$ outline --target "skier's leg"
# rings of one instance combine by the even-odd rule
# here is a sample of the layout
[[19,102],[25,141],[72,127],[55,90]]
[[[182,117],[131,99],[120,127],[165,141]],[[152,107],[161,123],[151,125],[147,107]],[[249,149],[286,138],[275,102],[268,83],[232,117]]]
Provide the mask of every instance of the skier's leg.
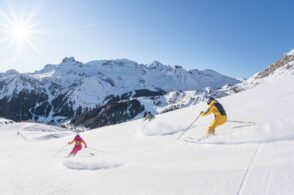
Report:
[[210,135],[214,135],[215,129],[217,125],[217,121],[215,118],[211,123],[208,129],[207,133],[208,137]]
[[76,145],[73,149],[72,153],[71,151],[72,155],[74,155],[75,156],[82,148],[80,145]]
[[78,147],[75,145],[71,152],[69,153],[67,157],[75,156],[78,150]]
[[217,127],[224,124],[225,122],[226,124],[227,118],[226,116],[218,116],[218,118],[217,116],[211,124],[209,128],[209,133],[214,135],[215,133],[215,131],[216,127]]
[[74,147],[70,153],[69,153],[67,157],[74,156],[74,152],[76,147],[75,145]]
[[216,119],[216,127],[222,125],[227,122],[227,117],[225,116],[218,116]]
[[219,126],[225,124],[227,121],[227,117],[226,116],[221,116],[218,120],[218,122],[217,126]]

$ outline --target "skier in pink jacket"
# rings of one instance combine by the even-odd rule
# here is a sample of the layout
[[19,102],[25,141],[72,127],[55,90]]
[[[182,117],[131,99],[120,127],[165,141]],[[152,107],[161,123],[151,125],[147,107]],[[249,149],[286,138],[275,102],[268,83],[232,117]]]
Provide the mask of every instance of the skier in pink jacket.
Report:
[[69,142],[68,143],[68,144],[72,144],[75,143],[75,145],[71,152],[69,153],[67,157],[74,156],[81,150],[83,146],[82,146],[84,143],[84,147],[87,148],[87,144],[86,143],[81,137],[78,133],[73,140]]

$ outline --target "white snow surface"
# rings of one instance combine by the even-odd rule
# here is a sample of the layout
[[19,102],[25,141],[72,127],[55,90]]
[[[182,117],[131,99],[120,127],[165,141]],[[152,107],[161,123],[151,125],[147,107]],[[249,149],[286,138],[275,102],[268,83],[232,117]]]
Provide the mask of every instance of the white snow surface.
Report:
[[14,123],[14,121],[8,119],[2,118],[0,116],[0,125],[2,125]]
[[38,141],[52,139],[61,137],[72,134],[74,132],[71,130],[47,125],[35,123],[25,122],[18,131],[18,135],[22,136],[25,140],[30,141]]
[[77,157],[73,158],[65,159],[63,163],[65,166],[71,169],[84,170],[93,170],[102,169],[113,168],[121,166],[124,163],[113,159],[104,159],[106,158],[101,159],[101,157],[93,157],[93,153],[91,156],[91,153],[89,157],[82,157],[84,158]]
[[[216,136],[204,140],[202,144],[194,144],[183,141],[189,138],[197,139],[203,136],[214,116],[201,117],[183,137],[181,141],[176,141],[183,131],[197,116],[199,112],[206,109],[208,105],[202,104],[159,115],[149,123],[145,121],[139,120],[101,128],[81,133],[82,138],[87,142],[88,148],[83,150],[74,158],[64,158],[71,150],[73,146],[66,145],[68,141],[72,140],[75,134],[59,128],[31,123],[14,123],[0,126],[0,139],[2,147],[0,147],[0,194],[150,194],[154,195],[171,194],[266,194],[270,195],[283,194],[293,194],[294,164],[294,112],[292,108],[294,101],[294,89],[290,84],[294,82],[294,76],[272,82],[265,83],[252,89],[218,99],[227,110],[228,120],[252,121],[257,123],[253,126],[247,126],[243,124],[229,122],[217,129]],[[47,136],[49,132],[53,133],[57,138]]]

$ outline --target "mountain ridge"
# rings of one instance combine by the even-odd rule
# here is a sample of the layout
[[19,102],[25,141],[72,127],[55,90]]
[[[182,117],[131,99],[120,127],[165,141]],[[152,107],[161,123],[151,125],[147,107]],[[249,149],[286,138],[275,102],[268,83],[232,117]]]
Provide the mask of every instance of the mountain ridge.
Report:
[[[202,71],[195,69],[187,71],[182,67],[178,65],[173,67],[169,65],[164,65],[156,60],[150,64],[140,64],[134,61],[126,59],[106,60],[97,60],[84,63],[78,61],[73,57],[66,57],[58,64],[47,64],[42,69],[29,73],[20,73],[15,70],[9,70],[4,73],[0,73],[0,114],[4,117],[15,120],[34,120],[42,122],[55,122],[72,118],[87,110],[126,98],[131,96],[126,94],[132,94],[132,97],[150,97],[150,94],[161,94],[176,91],[196,90],[208,87],[213,88],[218,88],[225,84],[234,84],[239,82],[238,80],[221,74],[211,70],[206,70]],[[13,115],[12,113],[18,113]]]
[[[284,77],[294,75],[294,54],[292,49],[292,51],[281,57],[281,59],[268,66],[267,68],[254,75],[248,79],[239,78],[240,83],[234,84],[229,84],[225,85],[220,88],[212,88],[206,87],[205,89],[185,91],[180,90],[172,91],[162,95],[151,98],[152,99],[143,97],[138,99],[145,108],[145,110],[150,111],[154,114],[164,113],[178,109],[194,105],[206,100],[207,98],[212,96],[218,98],[240,92],[257,86],[264,83],[279,80]],[[110,112],[106,107],[104,112],[103,110],[98,114],[92,115],[88,113],[82,114],[74,119],[69,123],[75,126],[85,126],[88,128],[95,128],[100,127],[101,124],[98,122],[93,122],[93,117],[97,121],[102,120],[103,122],[105,116],[104,114]],[[123,116],[121,117],[125,117],[128,113],[126,112],[119,115]],[[108,119],[113,121],[113,117],[109,115]],[[100,109],[102,108],[96,108],[92,113]],[[135,118],[143,117],[143,114],[142,114]],[[208,70],[208,72],[213,72],[213,70]],[[125,105],[125,102],[121,103]]]

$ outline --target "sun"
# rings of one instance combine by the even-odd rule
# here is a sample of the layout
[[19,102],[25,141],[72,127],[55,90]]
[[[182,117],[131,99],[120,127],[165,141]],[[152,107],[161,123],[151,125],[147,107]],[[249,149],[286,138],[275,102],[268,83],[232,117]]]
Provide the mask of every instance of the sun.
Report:
[[21,24],[17,23],[12,25],[11,25],[8,32],[11,39],[12,39],[17,43],[19,44],[22,43],[26,44],[24,42],[30,41],[31,37],[32,36],[33,36],[32,32],[32,28],[31,30],[30,27],[24,24]]
[[20,54],[24,52],[25,50],[32,49],[37,52],[38,52],[38,50],[34,43],[36,40],[38,33],[38,32],[35,27],[36,27],[35,23],[33,21],[34,18],[33,15],[30,15],[26,17],[25,18],[24,14],[16,15],[15,12],[12,12],[11,16],[8,15],[0,12],[0,31],[3,35],[1,40],[7,42],[16,49],[16,53]]
[[19,41],[23,41],[27,39],[29,35],[29,30],[26,26],[21,24],[17,24],[17,25],[11,27],[11,32],[10,32],[12,37],[16,40]]

